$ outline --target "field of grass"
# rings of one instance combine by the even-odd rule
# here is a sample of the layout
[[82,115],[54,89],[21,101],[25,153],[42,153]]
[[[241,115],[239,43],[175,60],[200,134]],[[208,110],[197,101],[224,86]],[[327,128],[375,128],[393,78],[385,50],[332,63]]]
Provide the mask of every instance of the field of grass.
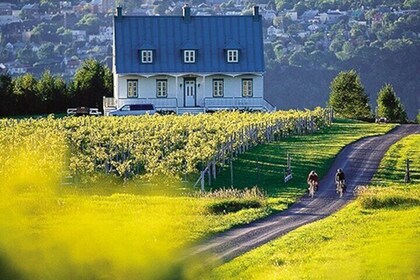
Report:
[[[80,189],[73,189],[60,185],[60,178],[49,176],[51,169],[60,168],[60,162],[46,156],[52,147],[63,148],[62,143],[46,143],[38,142],[36,147],[31,148],[31,143],[22,143],[31,155],[20,154],[8,157],[9,168],[1,168],[0,177],[0,279],[167,279],[176,275],[188,278],[189,272],[176,262],[180,252],[179,248],[212,233],[221,231],[266,216],[274,209],[284,208],[302,192],[307,172],[314,167],[321,174],[326,171],[335,154],[345,145],[363,136],[387,132],[392,126],[378,126],[371,124],[338,123],[316,135],[294,137],[287,140],[258,147],[243,155],[235,163],[235,174],[243,173],[245,177],[236,180],[235,187],[249,187],[255,185],[247,176],[257,176],[247,165],[256,155],[260,163],[259,187],[267,192],[269,198],[234,194],[226,196],[227,191],[205,196],[175,193],[160,194],[144,193],[136,189],[135,181],[125,187],[112,185],[107,187],[105,183]],[[282,183],[282,169],[285,165],[285,154],[291,152],[295,178],[287,184]],[[30,165],[31,160],[42,160],[46,170],[40,170]],[[223,173],[218,183],[224,186],[228,185]]]
[[[420,242],[420,179],[419,175],[420,171],[420,135],[414,135],[405,138],[394,145],[389,151],[381,164],[381,168],[375,178],[376,182],[381,182],[382,186],[370,187],[362,191],[358,199],[334,215],[318,222],[304,226],[274,241],[236,259],[214,270],[207,278],[212,279],[420,279]],[[399,183],[404,176],[403,170],[404,160],[408,154],[412,162],[412,184]]]

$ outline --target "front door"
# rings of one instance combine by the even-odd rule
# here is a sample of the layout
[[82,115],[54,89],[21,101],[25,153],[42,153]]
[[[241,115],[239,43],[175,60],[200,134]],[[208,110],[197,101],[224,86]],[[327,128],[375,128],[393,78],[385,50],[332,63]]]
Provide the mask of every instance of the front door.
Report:
[[196,83],[195,79],[185,79],[184,82],[184,93],[185,103],[185,107],[195,107],[196,105]]

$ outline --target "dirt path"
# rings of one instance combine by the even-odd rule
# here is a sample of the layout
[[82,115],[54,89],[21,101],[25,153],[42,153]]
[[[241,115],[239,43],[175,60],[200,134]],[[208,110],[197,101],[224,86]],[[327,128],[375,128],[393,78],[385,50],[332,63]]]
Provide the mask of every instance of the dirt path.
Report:
[[[220,261],[226,262],[238,256],[289,232],[301,226],[323,218],[333,213],[341,208],[353,198],[353,191],[356,186],[369,183],[377,169],[382,158],[391,145],[407,135],[420,132],[420,125],[402,125],[385,135],[366,138],[360,140],[344,148],[337,157],[326,176],[320,182],[320,189],[316,194],[315,198],[303,197],[285,211],[272,215],[267,218],[221,233],[193,248],[191,255],[196,256],[202,254],[213,256]],[[335,192],[334,176],[337,168],[342,168],[346,174],[347,193],[341,200]]]

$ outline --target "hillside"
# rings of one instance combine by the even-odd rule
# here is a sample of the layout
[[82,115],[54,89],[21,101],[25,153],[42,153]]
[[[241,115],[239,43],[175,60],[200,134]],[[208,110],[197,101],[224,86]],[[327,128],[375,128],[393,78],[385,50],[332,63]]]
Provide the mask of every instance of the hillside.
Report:
[[416,90],[420,88],[420,81],[417,76],[420,71],[420,47],[414,47],[409,50],[389,53],[389,56],[374,57],[369,60],[364,60],[356,58],[337,66],[340,68],[334,70],[328,69],[314,69],[289,65],[274,64],[272,68],[268,69],[265,78],[265,88],[267,99],[279,109],[292,108],[313,108],[317,106],[324,106],[328,100],[330,91],[329,86],[334,77],[341,71],[352,69],[356,69],[360,75],[361,79],[366,91],[370,98],[371,107],[375,109],[376,103],[377,95],[381,87],[386,83],[391,83],[402,102],[407,112],[410,119],[414,119],[417,114],[420,107],[420,96]]

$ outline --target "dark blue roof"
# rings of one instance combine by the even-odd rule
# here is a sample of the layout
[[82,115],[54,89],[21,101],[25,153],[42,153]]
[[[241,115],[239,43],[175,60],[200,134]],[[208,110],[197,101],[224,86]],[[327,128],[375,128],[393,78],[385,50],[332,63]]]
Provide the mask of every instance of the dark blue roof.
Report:
[[[181,16],[114,16],[114,23],[116,73],[180,73],[184,72],[195,73],[208,73],[227,72],[231,73],[250,72],[264,72],[263,37],[261,16],[191,16],[188,21]],[[140,64],[139,49],[151,49],[152,47],[154,51],[153,64]],[[182,50],[189,48],[197,50],[196,63],[190,64],[183,63]],[[230,47],[240,50],[238,63],[226,63],[226,49]]]

